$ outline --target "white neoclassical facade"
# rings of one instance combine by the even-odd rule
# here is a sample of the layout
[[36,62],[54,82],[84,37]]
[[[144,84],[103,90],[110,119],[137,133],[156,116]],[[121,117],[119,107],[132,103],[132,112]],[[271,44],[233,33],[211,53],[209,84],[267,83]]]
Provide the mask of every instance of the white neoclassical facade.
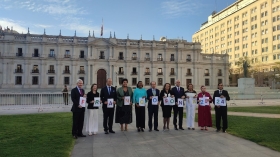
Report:
[[78,78],[84,79],[85,88],[89,89],[92,83],[97,83],[99,88],[105,85],[106,78],[113,78],[113,86],[120,86],[121,78],[127,78],[130,86],[135,86],[140,79],[147,89],[151,81],[156,81],[159,89],[161,89],[165,82],[174,85],[176,79],[181,80],[181,84],[184,88],[189,83],[193,83],[196,88],[201,85],[205,85],[212,89],[217,87],[218,82],[222,82],[228,86],[228,54],[201,54],[201,43],[188,42],[184,40],[167,40],[163,41],[147,40],[117,39],[114,35],[107,38],[97,38],[93,36],[84,37],[53,35],[20,34],[10,31],[1,31],[0,36],[0,90],[10,89],[21,90],[61,90],[64,84],[71,88],[77,85],[75,83]]

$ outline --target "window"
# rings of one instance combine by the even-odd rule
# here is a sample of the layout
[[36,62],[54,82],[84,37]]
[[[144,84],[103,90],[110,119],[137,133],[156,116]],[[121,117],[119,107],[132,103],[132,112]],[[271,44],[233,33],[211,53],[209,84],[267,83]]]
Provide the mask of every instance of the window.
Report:
[[171,54],[170,62],[171,61],[175,61],[175,59],[174,54]]
[[22,67],[22,65],[21,64],[17,64],[17,66],[15,70],[15,73],[22,73],[23,72]]
[[123,52],[119,52],[119,60],[123,60],[124,59]]
[[85,74],[84,66],[80,66],[79,74]]
[[218,84],[221,83],[222,83],[222,79],[218,79]]
[[124,74],[124,70],[123,67],[119,67],[119,69],[118,73],[120,74]]
[[209,79],[205,79],[205,86],[209,86],[210,84],[209,83]]
[[163,85],[163,79],[162,78],[158,78],[158,85],[161,86]]
[[191,55],[188,54],[187,57],[187,61],[191,61]]
[[32,79],[32,85],[38,85],[39,81],[38,83],[38,76],[33,76]]
[[54,66],[55,65],[50,65],[49,68],[48,73],[55,73]]
[[16,56],[23,56],[22,49],[23,48],[18,48],[18,52],[17,52]]
[[134,67],[132,69],[132,74],[137,74],[137,69],[138,68]]
[[55,54],[54,49],[50,49],[50,52],[49,57],[55,57]]
[[145,71],[145,73],[150,73],[150,69],[148,68],[146,68]]
[[69,81],[70,83],[70,78],[68,77],[64,77],[64,83],[65,85],[69,85],[70,84]]
[[39,54],[38,49],[34,49],[34,52],[33,57],[39,57]]
[[119,85],[122,85],[122,82],[123,78],[121,77],[119,77]]
[[64,57],[66,58],[70,58],[71,57],[70,52],[70,50],[65,50],[65,54]]
[[175,78],[170,78],[170,83],[171,85],[175,85]]
[[137,57],[136,53],[133,53],[132,56],[132,60],[136,60],[137,58]]
[[137,85],[137,78],[132,78],[132,85]]
[[158,74],[158,75],[162,75],[162,68],[158,68],[158,72],[157,70]]
[[186,79],[186,83],[187,85],[191,83],[192,83],[192,79]]
[[48,82],[49,85],[54,85],[54,77],[49,77]]
[[263,49],[262,47],[262,53],[267,52],[268,52],[268,47],[264,47]]
[[170,76],[171,75],[175,75],[175,73],[174,68],[171,68]]
[[79,77],[79,79],[81,79],[84,83],[84,77]]
[[145,84],[146,86],[150,84],[150,78],[145,78]]
[[84,51],[82,49],[80,52],[80,58],[85,58],[84,53]]
[[22,76],[16,76],[15,79],[15,84],[18,85],[22,85]]
[[158,61],[162,61],[163,59],[162,58],[162,54],[158,54]]
[[209,76],[209,69],[205,69],[205,76]]
[[100,51],[100,54],[99,59],[105,59],[104,51]]
[[39,73],[38,65],[33,65],[32,73]]

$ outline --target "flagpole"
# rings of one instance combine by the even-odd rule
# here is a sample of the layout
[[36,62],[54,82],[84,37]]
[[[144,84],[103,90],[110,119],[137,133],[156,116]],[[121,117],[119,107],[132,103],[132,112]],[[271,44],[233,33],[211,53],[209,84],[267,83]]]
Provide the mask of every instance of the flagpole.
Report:
[[100,34],[103,39],[103,17],[102,19],[101,32],[101,34]]

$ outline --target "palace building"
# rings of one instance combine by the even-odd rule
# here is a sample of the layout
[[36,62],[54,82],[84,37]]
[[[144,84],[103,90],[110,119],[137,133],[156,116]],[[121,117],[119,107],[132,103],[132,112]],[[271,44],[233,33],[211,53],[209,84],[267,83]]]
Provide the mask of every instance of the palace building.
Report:
[[71,88],[76,86],[76,80],[79,78],[83,80],[86,89],[90,88],[91,84],[97,83],[99,88],[105,86],[106,78],[113,78],[113,86],[121,86],[121,78],[127,78],[130,86],[136,86],[137,82],[141,80],[147,89],[151,81],[156,81],[159,89],[167,82],[175,85],[176,78],[181,80],[181,84],[184,88],[189,83],[193,83],[198,89],[202,84],[215,89],[219,81],[228,86],[228,54],[201,54],[201,43],[189,42],[182,40],[171,40],[165,39],[164,41],[148,40],[143,40],[122,39],[117,39],[115,33],[108,38],[98,38],[91,35],[85,37],[54,35],[48,35],[44,34],[40,35],[27,33],[28,34],[19,34],[14,31],[2,30],[0,34],[0,89],[12,89],[17,91],[30,89],[33,90],[51,90],[56,91],[62,89],[64,84]]
[[[280,0],[238,0],[218,13],[214,12],[209,16],[207,21],[202,24],[199,30],[192,37],[193,42],[200,42],[201,44],[202,53],[207,54],[228,54],[229,58],[230,68],[234,74],[238,74],[242,73],[238,65],[240,58],[248,58],[251,66],[251,70],[255,71],[255,74],[251,74],[256,78],[256,84],[260,86],[267,84],[271,85],[271,82],[268,81],[270,76],[268,75],[275,73],[275,66],[280,66],[277,62],[280,62]],[[234,75],[229,79],[232,84],[237,83],[238,75]]]

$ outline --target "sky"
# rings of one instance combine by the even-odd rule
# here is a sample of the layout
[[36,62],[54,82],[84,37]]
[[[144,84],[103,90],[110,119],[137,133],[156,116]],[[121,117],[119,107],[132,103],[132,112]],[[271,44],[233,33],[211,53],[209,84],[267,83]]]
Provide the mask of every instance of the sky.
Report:
[[103,18],[103,37],[107,38],[115,32],[117,39],[126,39],[128,35],[130,39],[138,39],[149,40],[159,40],[161,36],[170,39],[175,39],[179,38],[184,40],[191,41],[193,34],[199,30],[201,24],[205,22],[210,14],[215,10],[219,12],[237,0],[0,0],[0,25],[5,28],[8,27],[25,34],[29,28],[31,34],[43,34],[45,29],[47,35],[59,35],[60,29],[63,36],[74,36],[75,32],[78,37],[86,37],[94,31],[95,37],[100,37],[101,27]]

